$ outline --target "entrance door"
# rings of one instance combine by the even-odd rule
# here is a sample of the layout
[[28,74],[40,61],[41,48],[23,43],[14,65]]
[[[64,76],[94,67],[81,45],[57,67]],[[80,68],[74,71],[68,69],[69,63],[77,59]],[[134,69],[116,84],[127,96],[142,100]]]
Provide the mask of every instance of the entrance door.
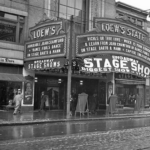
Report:
[[41,97],[41,93],[42,91],[46,91],[46,87],[45,89],[46,85],[47,84],[35,83],[35,88],[34,101],[34,110],[40,109]]
[[99,84],[99,88],[98,95],[99,99],[98,97],[98,105],[99,109],[105,109],[106,105],[106,83],[105,82],[101,82],[100,80]]
[[47,93],[49,97],[50,107],[52,109],[59,109],[60,108],[59,103],[59,87],[47,87]]

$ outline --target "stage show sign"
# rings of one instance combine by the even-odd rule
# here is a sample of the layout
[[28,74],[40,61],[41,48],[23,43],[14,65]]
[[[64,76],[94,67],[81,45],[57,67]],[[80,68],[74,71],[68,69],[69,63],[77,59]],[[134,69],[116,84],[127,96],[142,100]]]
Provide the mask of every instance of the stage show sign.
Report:
[[146,64],[140,61],[129,57],[114,55],[98,55],[95,57],[96,56],[92,57],[84,58],[84,67],[80,67],[81,71],[88,72],[96,73],[101,72],[101,73],[112,72],[118,72],[122,73],[133,74],[142,77],[146,78],[147,77],[150,75],[150,69],[149,65]]

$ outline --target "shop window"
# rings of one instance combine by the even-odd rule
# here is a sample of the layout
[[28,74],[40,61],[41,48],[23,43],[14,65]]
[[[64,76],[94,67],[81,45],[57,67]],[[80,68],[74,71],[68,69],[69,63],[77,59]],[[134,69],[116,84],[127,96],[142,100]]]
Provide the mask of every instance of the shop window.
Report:
[[23,29],[25,18],[21,16],[17,15],[15,15],[7,13],[0,11],[0,40],[13,42],[22,44],[23,42]]
[[13,101],[14,97],[17,93],[18,89],[22,89],[22,82],[12,82],[4,81],[0,81],[0,109],[3,109],[3,106],[8,105],[13,105]]

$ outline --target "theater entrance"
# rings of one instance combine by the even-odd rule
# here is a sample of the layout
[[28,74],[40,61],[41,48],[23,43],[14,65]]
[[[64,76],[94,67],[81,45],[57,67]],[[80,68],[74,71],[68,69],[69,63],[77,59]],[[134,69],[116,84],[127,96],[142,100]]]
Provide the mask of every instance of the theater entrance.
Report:
[[59,78],[55,78],[51,77],[38,76],[38,81],[39,82],[35,83],[35,87],[34,104],[34,110],[38,110],[40,108],[41,98],[41,93],[43,90],[48,97],[48,99],[45,103],[45,105],[46,109],[51,110],[64,110],[66,107],[66,79],[62,79],[61,81],[62,81],[61,83],[59,82],[58,81]]

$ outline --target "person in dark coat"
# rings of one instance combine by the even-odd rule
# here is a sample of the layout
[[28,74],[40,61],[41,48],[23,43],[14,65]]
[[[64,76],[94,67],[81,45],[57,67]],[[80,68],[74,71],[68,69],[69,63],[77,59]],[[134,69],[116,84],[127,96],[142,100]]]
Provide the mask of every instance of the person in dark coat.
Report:
[[45,103],[47,98],[43,90],[41,94],[41,99],[40,110],[38,111],[45,110]]
[[91,114],[96,112],[97,98],[97,94],[94,93],[89,99],[89,110]]
[[71,96],[70,105],[71,115],[74,115],[75,113],[77,102],[78,95],[77,95],[75,90],[73,90]]
[[116,104],[118,99],[117,95],[114,94],[110,96],[109,99],[108,113],[110,114],[114,114],[116,111]]
[[140,112],[141,102],[141,98],[139,94],[137,92],[136,97],[134,107],[134,111],[138,111],[138,114]]

